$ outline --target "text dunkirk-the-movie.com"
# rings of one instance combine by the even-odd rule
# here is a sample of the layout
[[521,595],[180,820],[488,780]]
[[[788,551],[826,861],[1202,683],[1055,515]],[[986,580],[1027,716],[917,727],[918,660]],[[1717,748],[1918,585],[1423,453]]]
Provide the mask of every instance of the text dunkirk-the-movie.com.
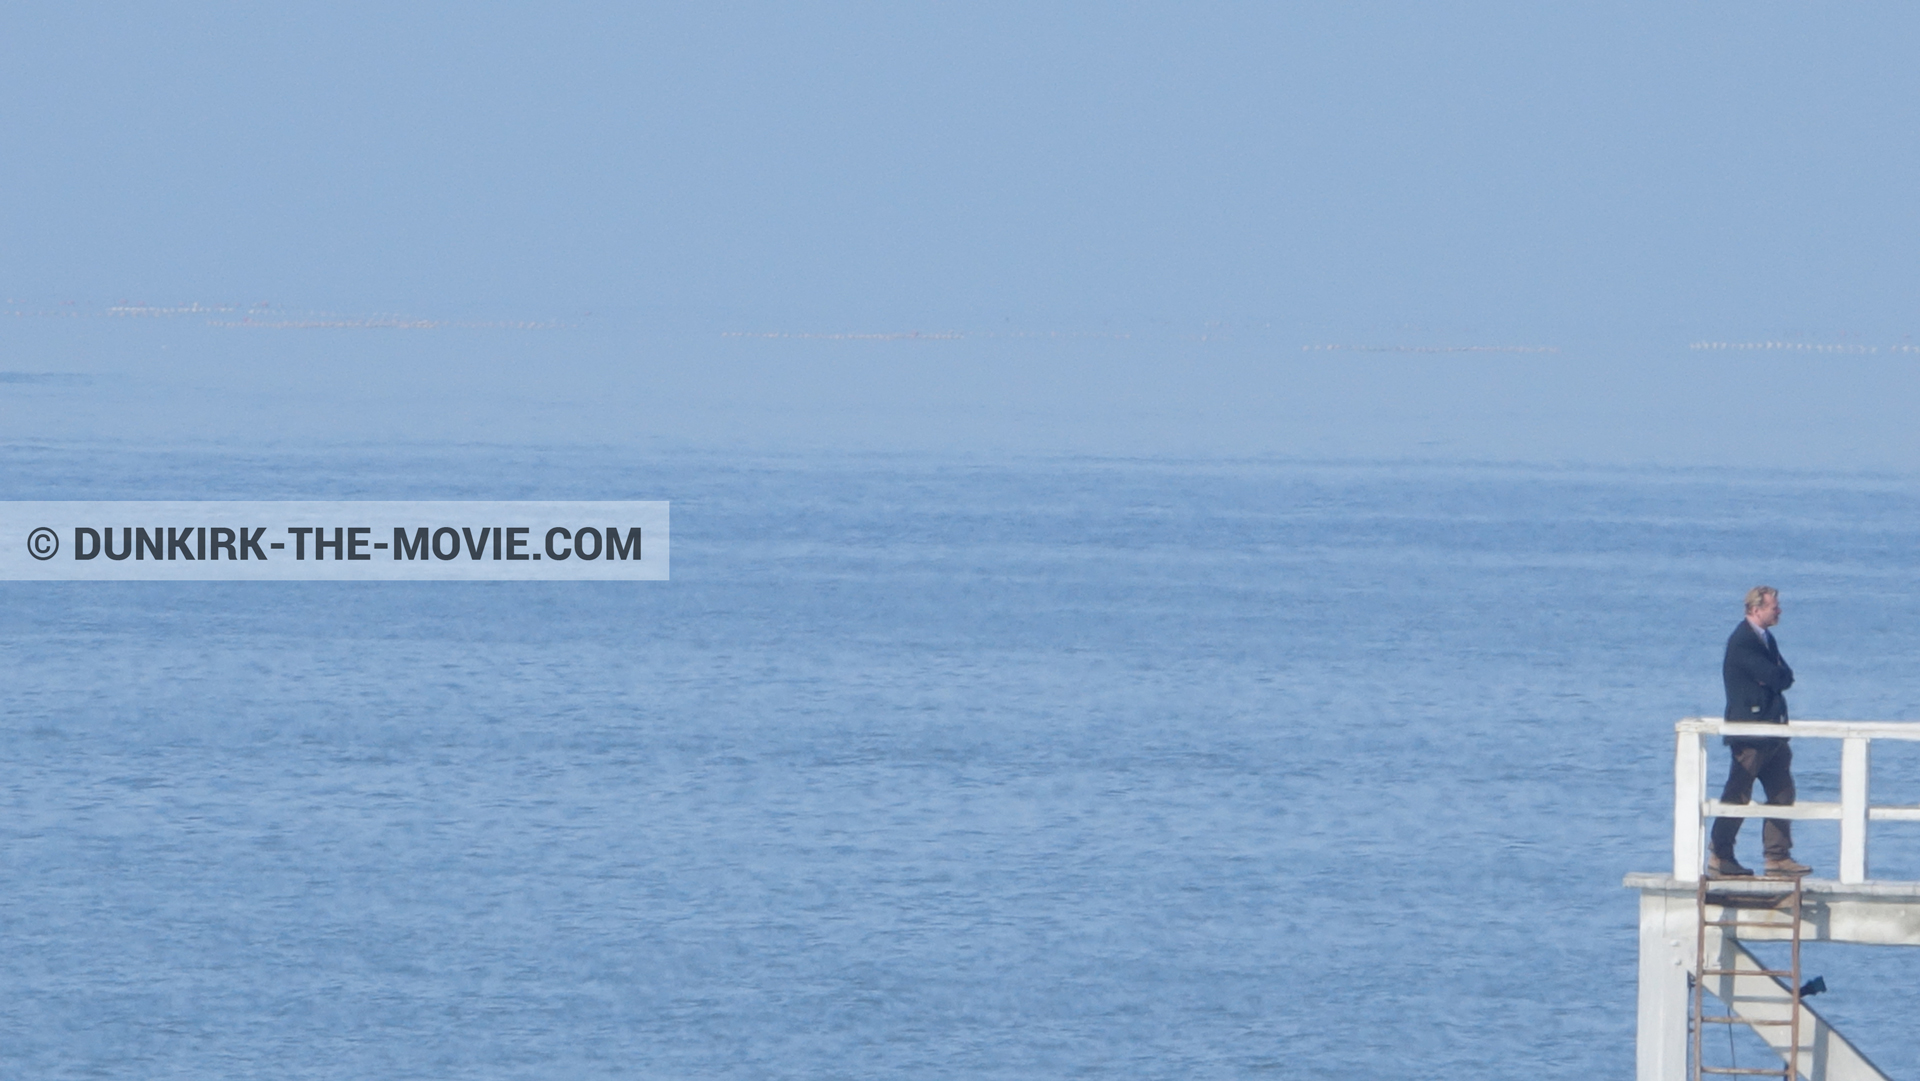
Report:
[[318,580],[363,581],[448,580],[668,580],[668,502],[662,501],[0,501],[0,580]]

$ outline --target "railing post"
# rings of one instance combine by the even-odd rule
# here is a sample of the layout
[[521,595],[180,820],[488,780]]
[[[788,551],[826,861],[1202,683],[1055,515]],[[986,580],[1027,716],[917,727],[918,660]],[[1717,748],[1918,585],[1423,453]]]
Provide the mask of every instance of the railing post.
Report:
[[1680,728],[1677,732],[1674,774],[1675,786],[1673,853],[1673,877],[1683,882],[1697,882],[1701,873],[1703,830],[1703,806],[1705,794],[1705,736],[1701,733]]
[[1843,738],[1840,777],[1841,812],[1839,882],[1849,884],[1863,883],[1867,878],[1867,835],[1869,796],[1869,741],[1866,737],[1850,737]]

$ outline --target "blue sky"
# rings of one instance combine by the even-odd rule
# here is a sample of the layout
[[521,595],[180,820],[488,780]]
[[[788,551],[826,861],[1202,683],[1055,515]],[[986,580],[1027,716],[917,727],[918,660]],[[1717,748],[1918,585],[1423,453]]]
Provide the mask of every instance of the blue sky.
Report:
[[[341,330],[171,331],[177,371],[253,373],[290,432],[310,418],[261,371],[324,354],[368,399],[374,370],[428,387],[447,364],[543,368],[575,398],[640,380],[624,430],[719,442],[812,432],[875,446],[1418,455],[1567,460],[1715,461],[1745,403],[1783,394],[1823,442],[1789,440],[1782,460],[1897,468],[1912,450],[1885,399],[1910,393],[1916,294],[1919,69],[1912,12],[1886,5],[1439,5],[326,5],[16,9],[1,40],[0,278],[12,310],[251,304],[332,318],[564,323],[569,330],[529,334]],[[87,330],[18,318],[5,370],[144,371],[158,332]],[[1689,351],[1699,341],[1863,346],[1872,355]],[[1537,354],[1308,354],[1321,346],[1551,349]],[[966,340],[741,339],[725,334],[896,334],[962,332]],[[508,380],[491,406],[501,417],[530,390]],[[558,419],[524,428],[528,439],[581,429]],[[1623,425],[1642,432],[1635,451],[1608,434]]]

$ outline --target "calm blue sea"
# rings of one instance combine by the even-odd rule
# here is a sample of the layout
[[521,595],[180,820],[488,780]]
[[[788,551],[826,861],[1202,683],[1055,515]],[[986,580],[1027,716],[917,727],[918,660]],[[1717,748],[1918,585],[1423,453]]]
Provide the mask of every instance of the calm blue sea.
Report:
[[[1779,587],[1796,716],[1920,719],[1920,484],[1872,476],[1210,460],[997,459],[433,445],[377,451],[50,443],[0,445],[0,498],[635,498],[673,501],[674,580],[649,584],[0,584],[0,1076],[24,1078],[1550,1078],[1628,1077],[1633,1064],[1635,905],[1620,876],[1668,866],[1672,722],[1720,709],[1719,654],[1749,585]],[[1817,946],[1806,964],[1833,988],[1816,1003],[1895,1077],[1920,1074],[1920,954]],[[1874,873],[1920,879],[1920,827],[1886,823],[1875,830]],[[1876,749],[1875,801],[1920,803],[1920,755]],[[1801,792],[1831,791],[1836,753],[1801,749]],[[1800,855],[1832,874],[1833,828],[1806,823]]]

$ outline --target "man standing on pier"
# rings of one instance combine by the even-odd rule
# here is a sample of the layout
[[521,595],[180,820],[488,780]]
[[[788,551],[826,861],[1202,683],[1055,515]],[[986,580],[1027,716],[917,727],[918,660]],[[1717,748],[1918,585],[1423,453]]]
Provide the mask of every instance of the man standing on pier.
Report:
[[[1734,722],[1786,724],[1789,714],[1783,692],[1793,685],[1793,672],[1783,659],[1770,629],[1778,623],[1780,612],[1777,589],[1758,585],[1745,595],[1746,618],[1735,628],[1726,645],[1723,672],[1727,702],[1725,720]],[[1728,805],[1749,804],[1755,779],[1761,783],[1768,805],[1791,805],[1796,800],[1788,738],[1726,736],[1723,741],[1730,750],[1731,767],[1720,801]],[[1708,872],[1710,877],[1750,876],[1752,871],[1738,863],[1733,852],[1743,818],[1717,817],[1712,828]],[[1808,874],[1810,868],[1791,859],[1791,820],[1766,818],[1763,830],[1763,849],[1767,874],[1789,876]]]

